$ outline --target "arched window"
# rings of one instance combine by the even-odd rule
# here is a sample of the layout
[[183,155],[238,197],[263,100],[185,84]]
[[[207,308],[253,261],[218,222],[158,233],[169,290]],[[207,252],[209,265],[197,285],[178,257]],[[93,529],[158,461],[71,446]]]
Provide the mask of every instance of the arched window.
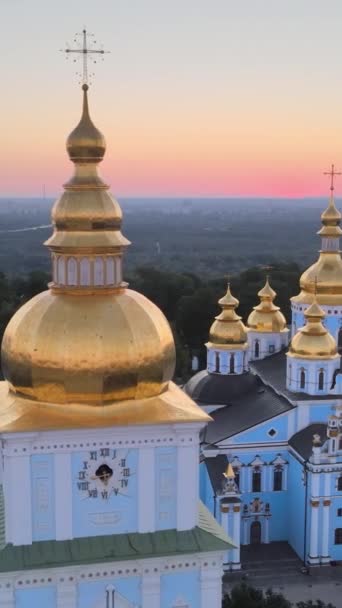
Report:
[[94,263],[94,284],[97,285],[104,285],[104,261],[102,257],[96,257]]
[[83,286],[90,285],[90,263],[88,258],[83,258],[80,263],[80,284]]
[[68,285],[77,285],[77,263],[75,258],[69,258],[67,262],[67,281]]
[[338,528],[336,529],[335,530],[335,544],[342,544],[342,528]]
[[259,340],[256,340],[254,346],[254,354],[255,358],[258,358],[260,353],[260,345]]
[[305,374],[305,370],[302,369],[300,372],[300,388],[303,389],[305,388],[306,379]]
[[340,476],[337,481],[337,489],[338,491],[342,491],[342,476]]
[[215,355],[215,372],[218,373],[220,372],[220,358],[219,353],[216,352]]
[[235,478],[234,480],[238,488],[239,488],[240,484],[240,467],[233,467],[233,471],[234,471]]
[[281,466],[276,466],[274,470],[273,477],[273,491],[281,491],[282,489],[283,471]]
[[232,354],[230,356],[230,374],[236,373],[235,372],[235,356],[236,355]]
[[339,330],[338,337],[338,351],[341,356],[342,356],[342,326]]
[[261,490],[261,471],[259,467],[254,467],[252,475],[252,492],[260,492]]
[[108,257],[106,261],[106,281],[107,285],[112,285],[115,283],[114,278],[114,261],[113,257]]
[[319,372],[318,379],[318,390],[324,390],[324,371],[322,368]]
[[289,386],[291,386],[292,380],[292,366],[293,365],[289,364],[288,373],[288,382]]
[[65,258],[61,256],[61,257],[58,258],[57,269],[57,282],[61,285],[65,285]]

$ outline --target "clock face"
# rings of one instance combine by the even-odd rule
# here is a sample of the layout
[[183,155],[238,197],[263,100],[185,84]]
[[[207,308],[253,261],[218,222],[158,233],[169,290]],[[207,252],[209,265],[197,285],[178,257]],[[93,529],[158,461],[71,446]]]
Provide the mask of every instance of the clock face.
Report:
[[119,450],[108,448],[99,448],[101,449],[89,451],[85,456],[82,463],[82,467],[77,474],[77,488],[83,499],[87,499],[100,498],[104,500],[120,495],[127,496],[129,487],[129,480],[132,474],[131,470],[127,463],[129,450]]

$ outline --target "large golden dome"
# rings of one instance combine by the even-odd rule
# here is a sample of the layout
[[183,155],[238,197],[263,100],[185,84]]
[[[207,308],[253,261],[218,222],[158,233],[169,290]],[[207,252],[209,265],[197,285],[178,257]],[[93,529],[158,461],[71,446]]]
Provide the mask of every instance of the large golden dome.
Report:
[[306,320],[306,325],[299,329],[292,339],[289,350],[288,355],[293,357],[307,359],[337,359],[338,357],[336,341],[323,325],[322,321],[325,316],[324,312],[315,299],[314,301],[304,313]]
[[119,292],[102,295],[77,296],[44,292],[35,297],[21,308],[13,317],[6,330],[2,347],[2,360],[3,372],[12,390],[19,394],[36,400],[57,403],[77,402],[98,404],[127,399],[142,399],[160,394],[167,386],[173,375],[175,358],[173,338],[167,321],[159,309],[142,295],[126,288]]
[[340,226],[341,220],[341,214],[337,209],[335,205],[333,194],[332,193],[327,209],[321,214],[322,227],[318,233],[322,239],[322,247],[318,260],[303,273],[300,279],[300,285],[301,291],[298,295],[291,298],[292,302],[299,304],[311,304],[314,299],[314,294],[316,293],[318,303],[322,305],[342,305],[342,261],[339,249],[339,239],[342,234]]
[[227,293],[217,302],[222,309],[222,311],[216,318],[210,329],[209,336],[209,341],[206,345],[207,347],[218,346],[224,349],[243,348],[247,348],[247,330],[241,320],[241,317],[236,314],[235,309],[239,306],[239,301],[231,295],[230,286],[228,283]]
[[263,332],[288,332],[286,325],[286,320],[283,314],[281,313],[280,308],[274,305],[273,301],[276,296],[276,292],[271,287],[267,277],[265,286],[257,293],[260,299],[260,304],[254,307],[248,318],[247,323],[248,328],[254,331]]
[[2,345],[2,366],[6,382],[1,384],[0,427],[12,432],[35,429],[80,428],[126,424],[154,424],[190,421],[207,422],[210,418],[171,382],[175,364],[175,349],[171,329],[162,312],[142,295],[128,289],[122,278],[122,261],[124,250],[130,244],[121,233],[122,212],[119,205],[108,192],[108,187],[97,173],[97,165],[102,160],[106,141],[90,120],[87,95],[88,87],[83,86],[83,118],[67,140],[68,155],[75,164],[75,174],[64,187],[65,191],[54,206],[52,214],[54,232],[46,243],[52,254],[52,281],[48,290],[31,299],[16,313],[6,328]]

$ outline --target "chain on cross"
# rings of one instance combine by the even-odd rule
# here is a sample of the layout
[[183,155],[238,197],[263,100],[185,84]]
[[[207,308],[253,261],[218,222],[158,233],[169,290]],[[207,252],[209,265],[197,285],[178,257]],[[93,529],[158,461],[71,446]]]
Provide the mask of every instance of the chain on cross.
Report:
[[[89,86],[89,79],[88,62],[91,57],[93,63],[97,63],[95,57],[102,56],[102,60],[104,54],[110,52],[104,50],[101,48],[91,48],[89,45],[89,38],[94,36],[90,34],[84,28],[81,34],[76,34],[76,38],[74,40],[75,43],[78,44],[78,48],[69,48],[67,45],[67,48],[61,51],[66,53],[67,58],[71,55],[75,55],[74,62],[78,61],[77,60],[77,55],[82,56],[83,61],[82,84]],[[82,37],[82,44],[77,39],[77,37]],[[93,42],[96,44],[96,41]]]
[[342,173],[340,172],[335,171],[335,167],[333,163],[331,166],[331,170],[327,172],[324,172],[324,175],[326,175],[330,176],[331,179],[330,190],[332,194],[334,190],[334,180],[335,176],[337,176],[342,175]]

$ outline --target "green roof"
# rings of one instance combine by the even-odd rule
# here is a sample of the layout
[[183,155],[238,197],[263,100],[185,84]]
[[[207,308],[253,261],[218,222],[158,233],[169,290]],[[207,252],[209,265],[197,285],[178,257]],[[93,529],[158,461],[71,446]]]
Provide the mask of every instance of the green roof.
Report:
[[[188,531],[178,531],[174,529],[149,533],[130,533],[89,537],[58,541],[54,540],[34,542],[30,545],[16,546],[11,544],[3,545],[0,554],[0,572],[6,572],[73,565],[92,564],[97,563],[158,557],[212,551],[225,551],[235,546],[204,505],[200,502],[199,519],[199,525]],[[0,507],[0,548],[1,550],[2,511]]]

